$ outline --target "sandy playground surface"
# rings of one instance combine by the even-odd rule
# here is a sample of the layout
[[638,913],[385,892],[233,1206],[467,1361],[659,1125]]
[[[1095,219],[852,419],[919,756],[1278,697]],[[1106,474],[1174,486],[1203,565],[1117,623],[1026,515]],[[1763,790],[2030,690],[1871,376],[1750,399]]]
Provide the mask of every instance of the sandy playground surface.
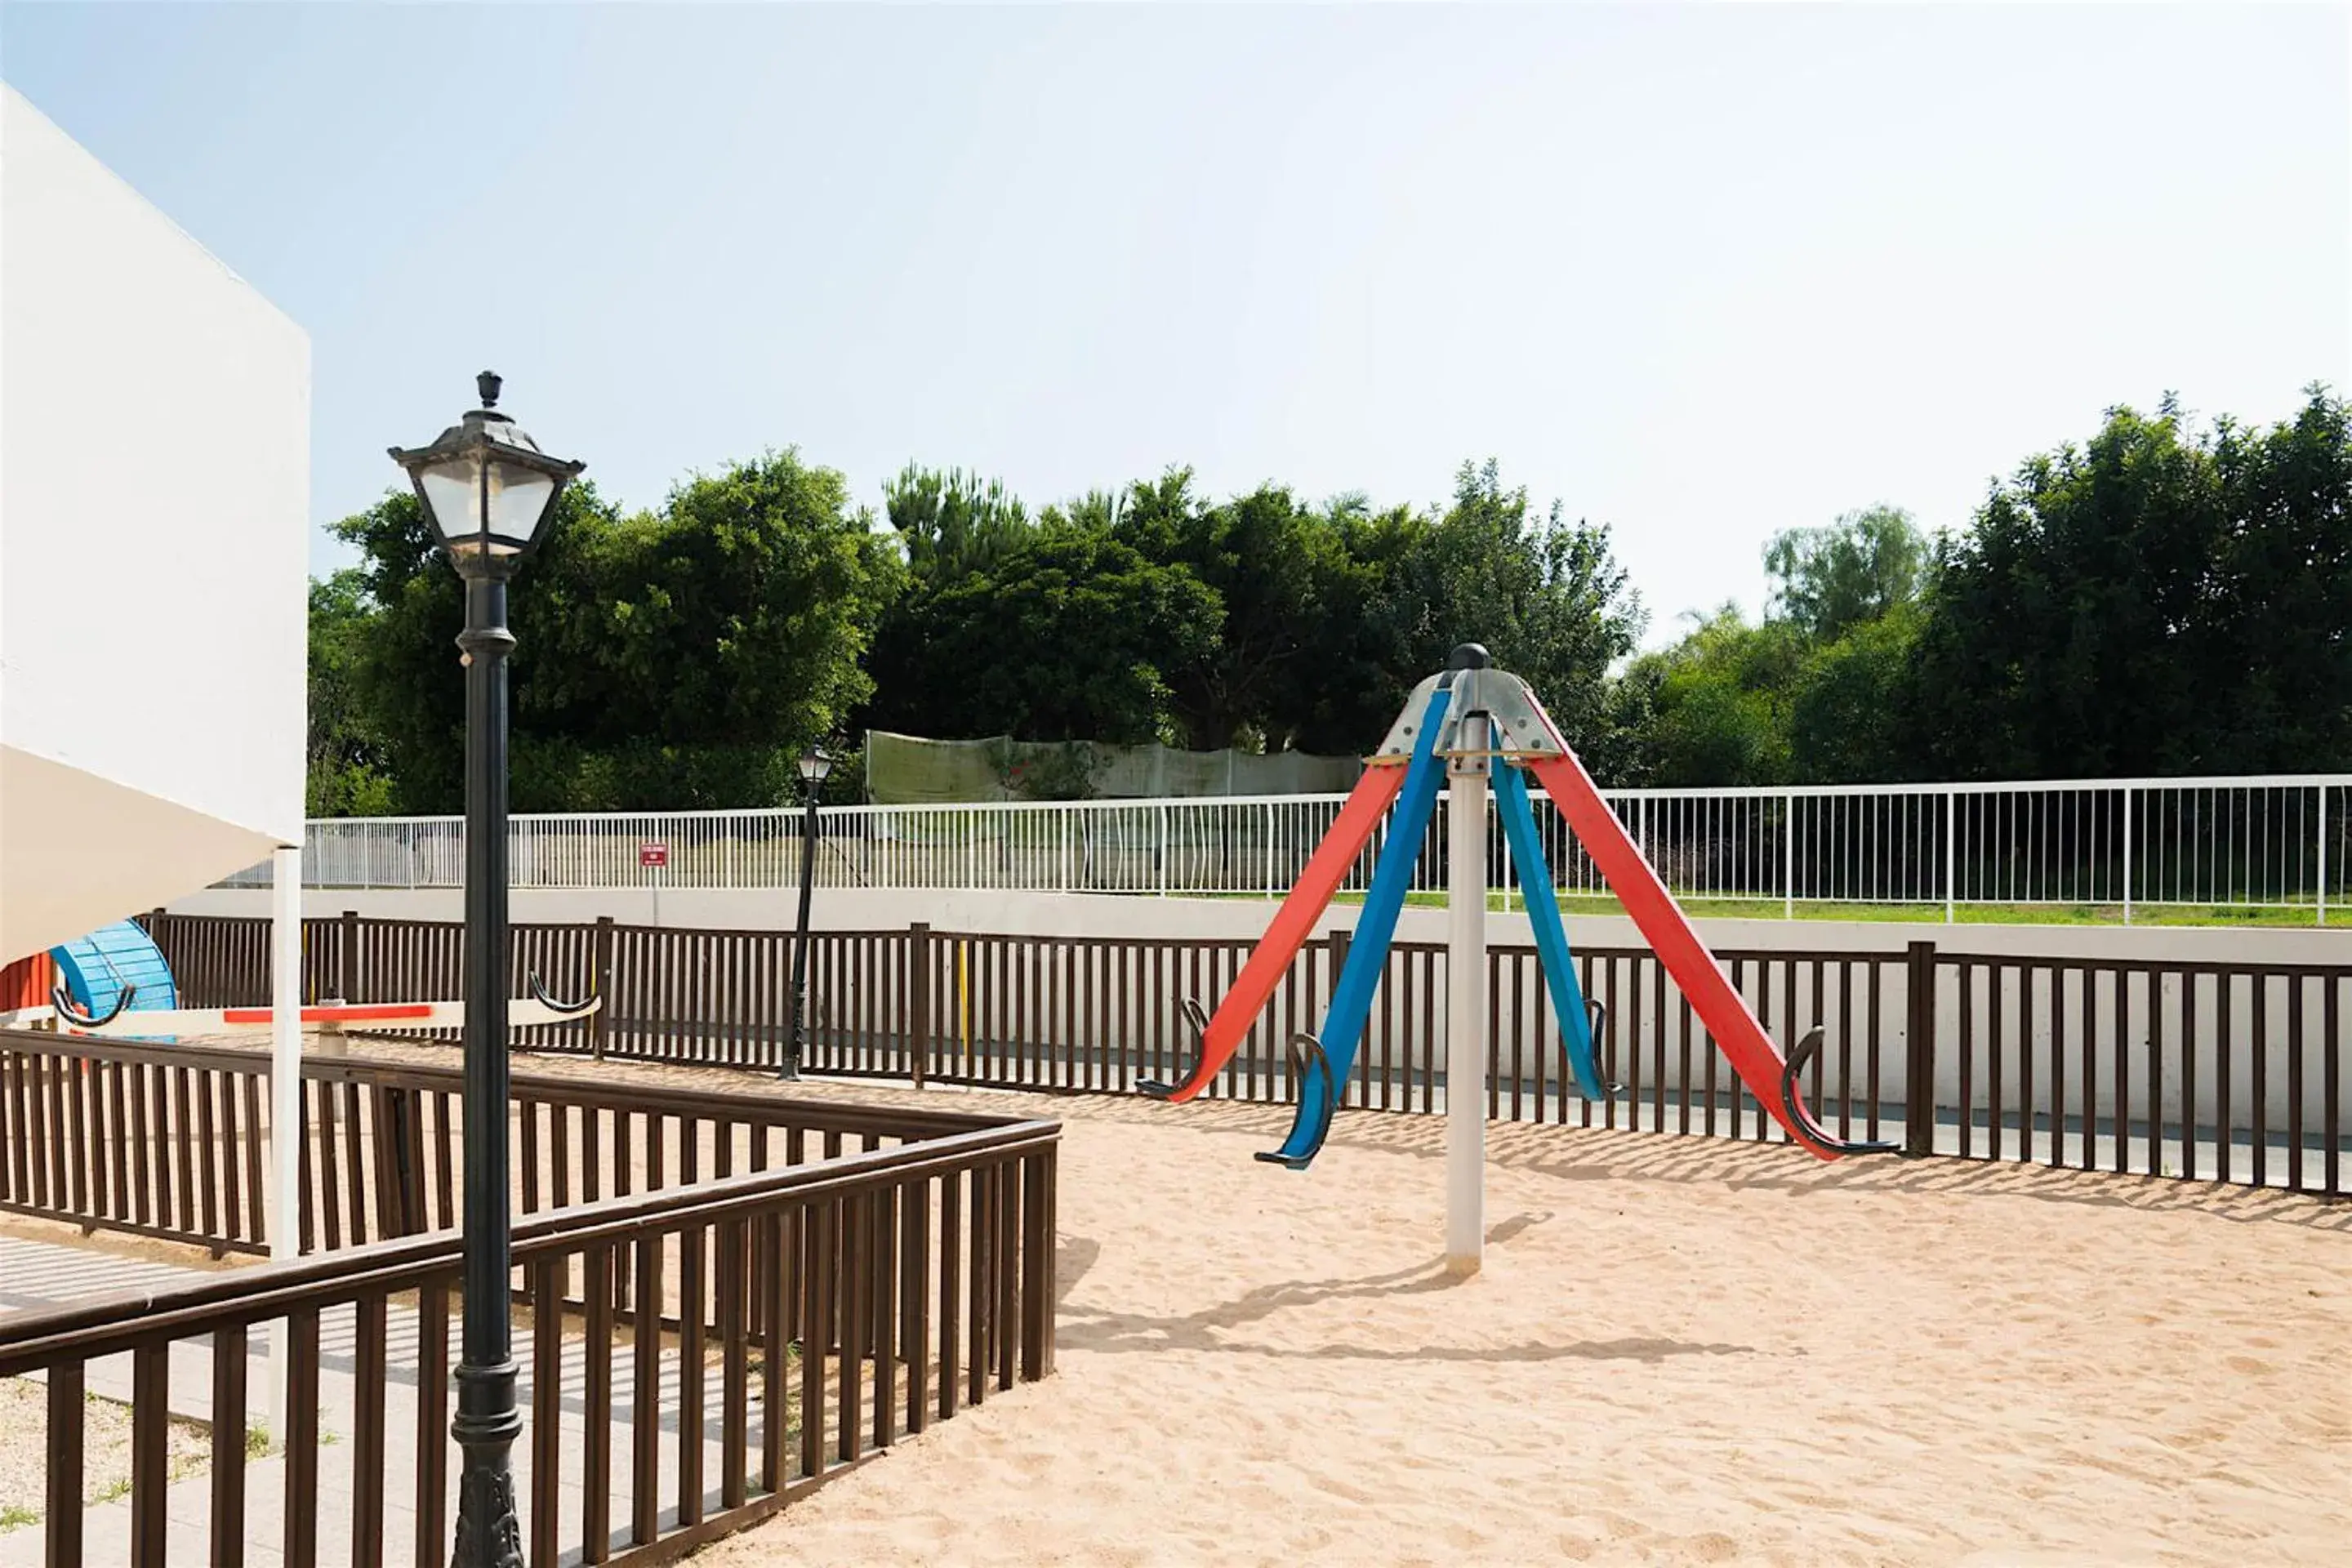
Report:
[[1819,1563],[2019,1564],[2352,1563],[2352,1205],[2183,1184],[1938,1162],[1818,1163],[1793,1151],[1518,1125],[1491,1128],[1486,1270],[1461,1284],[1443,1270],[1441,1121],[1347,1112],[1313,1173],[1298,1175],[1252,1162],[1288,1124],[1278,1110],[930,1092],[922,1099],[1062,1117],[1059,1373],[960,1415],[696,1560],[714,1564]]

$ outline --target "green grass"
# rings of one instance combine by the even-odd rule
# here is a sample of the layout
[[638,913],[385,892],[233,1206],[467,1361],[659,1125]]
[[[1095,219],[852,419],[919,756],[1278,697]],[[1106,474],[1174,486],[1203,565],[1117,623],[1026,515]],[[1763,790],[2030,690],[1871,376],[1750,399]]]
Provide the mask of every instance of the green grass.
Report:
[[11,1531],[26,1525],[39,1522],[42,1516],[37,1510],[22,1505],[13,1504],[0,1508],[0,1531]]
[[[2137,926],[2315,929],[2315,912],[2311,908],[2173,905],[2135,905],[2130,923]],[[1958,905],[1953,923],[2074,926],[2120,926],[2126,923],[2121,904],[2026,904],[2019,905]],[[1906,924],[1946,923],[1944,905],[1822,902],[1800,900],[1794,904],[1794,919]],[[1682,908],[1694,918],[1772,920],[1788,918],[1789,905],[1778,899],[1708,899],[1685,900]],[[1560,900],[1564,913],[1583,916],[1619,916],[1626,911],[1613,896],[1570,894]],[[1490,910],[1517,912],[1525,906],[1520,899],[1490,892],[1487,900]],[[1444,907],[1447,900],[1443,892],[1409,893],[1406,903],[1413,907]],[[1361,893],[1341,893],[1335,903],[1361,904]]]

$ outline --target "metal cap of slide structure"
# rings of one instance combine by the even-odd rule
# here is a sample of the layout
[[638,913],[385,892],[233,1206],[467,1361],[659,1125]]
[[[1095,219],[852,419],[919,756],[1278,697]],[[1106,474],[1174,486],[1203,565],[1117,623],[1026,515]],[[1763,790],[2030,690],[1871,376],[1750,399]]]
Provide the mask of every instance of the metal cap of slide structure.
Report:
[[[1498,755],[1514,762],[1562,756],[1567,749],[1532,690],[1520,677],[1490,666],[1483,646],[1467,642],[1454,648],[1447,671],[1422,681],[1409,697],[1404,709],[1370,760],[1374,764],[1402,764],[1409,760],[1432,694],[1442,685],[1450,694],[1433,753],[1445,762],[1458,762]],[[1463,726],[1477,717],[1491,721],[1491,734],[1475,746],[1464,744]]]

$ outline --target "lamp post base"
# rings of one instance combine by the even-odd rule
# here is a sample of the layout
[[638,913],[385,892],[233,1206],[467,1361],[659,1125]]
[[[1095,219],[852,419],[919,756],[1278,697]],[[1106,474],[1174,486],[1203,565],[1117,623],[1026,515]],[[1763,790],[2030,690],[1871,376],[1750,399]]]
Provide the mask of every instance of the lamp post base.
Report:
[[514,1398],[518,1367],[511,1359],[490,1365],[461,1364],[457,1370],[459,1409],[452,1423],[452,1434],[463,1451],[452,1568],[523,1568],[509,1451],[523,1425]]

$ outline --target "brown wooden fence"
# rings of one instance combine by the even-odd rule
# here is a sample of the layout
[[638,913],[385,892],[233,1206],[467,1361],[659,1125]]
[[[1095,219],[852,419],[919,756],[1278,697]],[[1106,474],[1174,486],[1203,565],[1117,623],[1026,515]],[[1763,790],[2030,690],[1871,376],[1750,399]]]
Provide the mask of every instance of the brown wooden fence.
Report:
[[[1917,941],[1885,952],[1733,952],[1721,955],[1731,979],[1784,1044],[1821,1024],[1828,1042],[1809,1071],[1807,1092],[1822,1121],[1844,1136],[1900,1136],[1914,1152],[2263,1184],[2337,1194],[2347,1193],[2344,1135],[2352,1117],[2352,967],[1974,954]],[[904,930],[815,933],[810,968],[812,1071],[1116,1092],[1181,1072],[1192,1045],[1180,1018],[1186,996],[1214,1005],[1248,956],[1246,941],[1013,936],[937,931],[919,924]],[[1572,1093],[1532,948],[1497,947],[1488,956],[1489,1112],[1497,1117],[1700,1135],[1778,1139],[1778,1128],[1738,1082],[1676,987],[1646,949],[1587,950],[1578,955],[1585,990],[1608,1009],[1599,1049],[1618,1093],[1596,1104]],[[535,1048],[772,1069],[789,1038],[791,933],[622,927],[609,923],[517,928],[512,982],[535,972],[556,993],[597,992],[607,1005],[589,1022],[529,1031]],[[1392,950],[1347,1095],[1349,1106],[1426,1112],[1443,1105],[1445,950],[1407,942]],[[373,921],[349,914],[306,926],[306,972],[311,994],[366,1002],[457,996],[460,929],[456,923]],[[1278,1103],[1294,1098],[1282,1042],[1318,1023],[1346,948],[1344,932],[1304,949],[1212,1095]],[[194,1003],[266,1002],[265,921],[162,915],[152,928]]]
[[[0,1210],[207,1246],[217,1253],[268,1252],[268,1058],[256,1050],[0,1031]],[[772,1096],[735,1096],[523,1072],[511,1079],[512,1211],[523,1215],[892,1147],[992,1123],[946,1112],[877,1110]],[[462,1077],[456,1068],[314,1055],[305,1058],[299,1250],[335,1249],[456,1226],[460,1210]]]
[[[517,1220],[513,1258],[530,1306],[520,1345],[528,1424],[515,1458],[530,1563],[660,1561],[754,1521],[906,1435],[1052,1368],[1056,1128],[1051,1123],[918,1118],[902,1124],[786,1129],[787,1144],[820,1135],[831,1158],[709,1174],[694,1185],[605,1196]],[[460,1238],[445,1229],[237,1270],[179,1289],[98,1300],[0,1323],[0,1378],[37,1373],[47,1379],[45,1561],[234,1563],[274,1551],[289,1564],[347,1554],[355,1564],[446,1562],[455,1481],[447,1427],[452,1319],[460,1284]],[[128,1500],[88,1510],[86,1395],[126,1363],[133,1427]],[[260,1415],[247,1388],[252,1335],[264,1323],[290,1341],[288,1426],[267,1465],[283,1469],[274,1489],[254,1489],[247,1431]],[[168,1449],[174,1359],[209,1383],[209,1475],[173,1485]],[[702,1122],[740,1128],[755,1119],[740,1096],[705,1096]],[[248,1519],[248,1494],[283,1499],[278,1521]],[[688,1109],[662,1101],[646,1113],[671,1119]]]

